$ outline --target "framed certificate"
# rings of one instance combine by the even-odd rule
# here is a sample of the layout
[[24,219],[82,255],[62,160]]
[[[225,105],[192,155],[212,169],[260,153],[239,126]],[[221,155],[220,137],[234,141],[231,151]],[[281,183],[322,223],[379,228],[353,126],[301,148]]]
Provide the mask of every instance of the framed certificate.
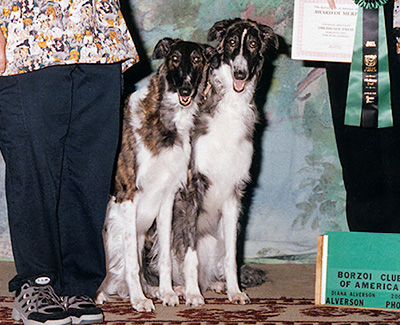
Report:
[[353,0],[335,0],[336,9],[331,9],[327,0],[294,0],[294,19],[292,49],[292,59],[299,60],[324,61],[351,62],[355,31],[358,7]]

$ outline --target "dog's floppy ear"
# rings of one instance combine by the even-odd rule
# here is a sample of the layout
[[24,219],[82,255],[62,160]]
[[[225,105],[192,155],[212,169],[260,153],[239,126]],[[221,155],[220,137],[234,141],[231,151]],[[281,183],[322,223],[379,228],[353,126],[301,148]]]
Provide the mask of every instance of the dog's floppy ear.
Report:
[[159,59],[165,58],[168,54],[170,52],[172,44],[176,41],[171,38],[166,37],[166,38],[161,39],[156,45],[153,52],[152,58],[156,60]]
[[220,41],[225,35],[228,26],[230,26],[236,20],[232,19],[227,19],[216,22],[209,31],[208,33],[207,40],[210,42],[215,40]]
[[207,62],[209,62],[212,68],[218,68],[220,64],[220,56],[214,47],[211,46],[207,44],[203,44],[204,53],[205,59],[206,57]]
[[267,46],[268,47],[272,47],[276,49],[276,51],[279,47],[279,43],[277,35],[276,35],[271,27],[262,24],[258,24],[258,26],[261,32],[261,35],[263,39]]
[[215,54],[215,49],[214,47],[207,44],[202,44],[203,52],[205,57],[207,61]]

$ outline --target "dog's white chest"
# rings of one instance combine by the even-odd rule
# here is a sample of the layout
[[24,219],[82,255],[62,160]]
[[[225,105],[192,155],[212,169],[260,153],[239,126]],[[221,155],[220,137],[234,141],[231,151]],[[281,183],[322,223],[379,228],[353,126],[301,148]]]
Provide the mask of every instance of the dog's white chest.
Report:
[[234,99],[225,98],[219,105],[219,109],[213,117],[209,119],[208,124],[207,133],[199,138],[194,148],[197,165],[199,171],[212,178],[224,178],[228,182],[237,182],[247,177],[253,152],[253,147],[248,135],[248,119],[254,113],[245,111],[251,109],[248,107],[238,107]]
[[189,161],[190,153],[189,136],[186,136],[182,144],[183,145],[174,145],[173,147],[163,149],[159,154],[154,154],[142,145],[137,154],[140,164],[137,170],[137,176],[136,180],[137,186],[141,189],[146,190],[166,188],[171,188],[171,190],[176,190],[182,183],[186,181],[187,169]]

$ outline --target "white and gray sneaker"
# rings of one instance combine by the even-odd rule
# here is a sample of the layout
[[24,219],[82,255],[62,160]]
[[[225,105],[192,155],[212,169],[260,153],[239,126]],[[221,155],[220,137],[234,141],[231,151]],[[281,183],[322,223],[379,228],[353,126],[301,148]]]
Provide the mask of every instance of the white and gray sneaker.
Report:
[[64,296],[60,298],[62,302],[72,320],[72,324],[99,324],[103,323],[104,319],[103,313],[101,309],[94,303],[93,299],[87,296]]
[[42,324],[49,325],[68,325],[72,322],[67,311],[60,302],[59,297],[55,294],[53,289],[50,284],[41,285],[37,280],[29,280],[17,291],[12,314],[12,318],[16,321],[21,321],[26,325],[38,325]]

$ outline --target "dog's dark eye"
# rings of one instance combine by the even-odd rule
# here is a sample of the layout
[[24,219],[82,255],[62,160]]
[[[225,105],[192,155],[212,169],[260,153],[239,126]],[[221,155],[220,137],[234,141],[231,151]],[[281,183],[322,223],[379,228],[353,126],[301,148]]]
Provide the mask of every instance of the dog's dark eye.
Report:
[[233,47],[236,45],[236,41],[233,39],[232,39],[228,41],[229,45]]
[[197,64],[201,62],[201,58],[196,56],[197,57],[193,57],[193,61],[196,65]]
[[178,63],[179,61],[179,57],[177,55],[173,55],[172,58],[171,58],[174,63]]
[[249,46],[252,48],[256,48],[257,46],[257,42],[255,41],[250,41]]

